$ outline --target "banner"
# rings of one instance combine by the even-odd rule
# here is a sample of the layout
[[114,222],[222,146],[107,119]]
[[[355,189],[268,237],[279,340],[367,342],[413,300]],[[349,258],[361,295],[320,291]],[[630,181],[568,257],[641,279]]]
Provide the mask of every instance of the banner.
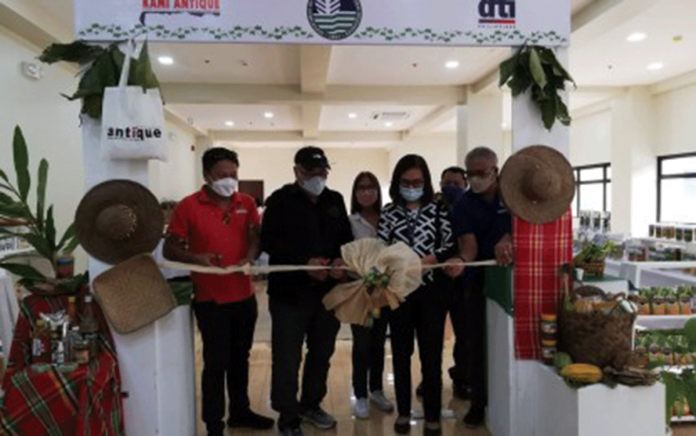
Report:
[[151,41],[212,42],[235,43],[268,43],[394,45],[509,46],[531,44],[550,46],[565,46],[569,43],[571,13],[569,0],[295,0],[75,0],[76,38],[90,41],[115,41],[146,33]]

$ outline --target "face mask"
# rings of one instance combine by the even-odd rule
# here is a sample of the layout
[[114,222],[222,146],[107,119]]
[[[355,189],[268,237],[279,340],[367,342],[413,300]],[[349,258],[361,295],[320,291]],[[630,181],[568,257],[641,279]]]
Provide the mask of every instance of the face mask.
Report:
[[226,198],[230,197],[237,191],[238,185],[238,181],[233,178],[224,178],[215,181],[210,185],[214,192],[220,196]]
[[464,189],[454,186],[446,186],[442,188],[442,193],[444,197],[448,204],[453,205],[465,191]]
[[317,197],[321,195],[326,186],[326,179],[320,176],[316,176],[309,179],[301,181],[300,184],[301,187],[310,194]]
[[486,177],[474,176],[470,177],[469,181],[470,183],[471,189],[474,193],[479,194],[483,193],[488,190],[495,180],[495,176],[496,175],[492,174]]
[[403,199],[407,202],[416,202],[420,200],[424,194],[424,190],[422,187],[418,188],[414,188],[400,187],[400,193]]

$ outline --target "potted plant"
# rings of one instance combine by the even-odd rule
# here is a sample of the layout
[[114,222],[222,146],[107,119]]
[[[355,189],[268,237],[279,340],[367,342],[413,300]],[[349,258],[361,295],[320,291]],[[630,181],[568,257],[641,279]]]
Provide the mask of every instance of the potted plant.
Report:
[[76,249],[79,243],[75,235],[74,226],[71,224],[59,240],[57,238],[52,205],[46,207],[46,192],[49,163],[43,158],[38,167],[36,187],[36,208],[30,206],[28,198],[31,185],[28,151],[21,129],[17,126],[14,131],[13,142],[13,155],[16,183],[10,181],[5,171],[0,168],[0,216],[18,220],[24,223],[24,231],[19,231],[0,228],[0,238],[15,237],[23,239],[35,250],[38,255],[48,260],[52,267],[54,273],[47,276],[31,266],[25,264],[12,262],[10,257],[0,262],[0,267],[20,277],[19,283],[35,294],[46,295],[67,294],[77,292],[87,280],[85,273],[70,277],[59,274],[58,260]]

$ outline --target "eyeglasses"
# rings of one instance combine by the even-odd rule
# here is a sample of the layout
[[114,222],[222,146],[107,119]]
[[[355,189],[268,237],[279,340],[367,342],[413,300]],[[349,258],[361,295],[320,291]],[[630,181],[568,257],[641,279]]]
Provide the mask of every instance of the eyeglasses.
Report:
[[400,186],[406,188],[420,188],[424,187],[424,180],[420,179],[415,180],[411,180],[401,179],[400,182]]

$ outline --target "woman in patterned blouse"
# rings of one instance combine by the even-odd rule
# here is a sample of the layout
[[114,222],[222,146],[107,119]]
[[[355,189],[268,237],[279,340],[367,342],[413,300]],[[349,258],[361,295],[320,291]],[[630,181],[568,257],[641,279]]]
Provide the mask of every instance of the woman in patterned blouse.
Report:
[[[402,304],[390,315],[390,323],[396,396],[399,415],[394,426],[396,433],[405,434],[410,431],[412,389],[411,384],[411,359],[414,349],[414,335],[417,340],[422,369],[423,385],[423,401],[426,421],[425,435],[436,435],[441,433],[440,423],[442,379],[441,369],[446,311],[445,289],[443,283],[445,279],[437,270],[425,270],[422,286],[408,296]],[[394,170],[389,191],[392,203],[384,207],[378,226],[378,237],[388,244],[404,242],[419,255],[424,266],[445,262],[450,264],[442,270],[450,277],[458,276],[463,270],[463,262],[458,256],[448,213],[433,201],[434,193],[429,169],[424,159],[418,155],[406,155],[397,164]]]

